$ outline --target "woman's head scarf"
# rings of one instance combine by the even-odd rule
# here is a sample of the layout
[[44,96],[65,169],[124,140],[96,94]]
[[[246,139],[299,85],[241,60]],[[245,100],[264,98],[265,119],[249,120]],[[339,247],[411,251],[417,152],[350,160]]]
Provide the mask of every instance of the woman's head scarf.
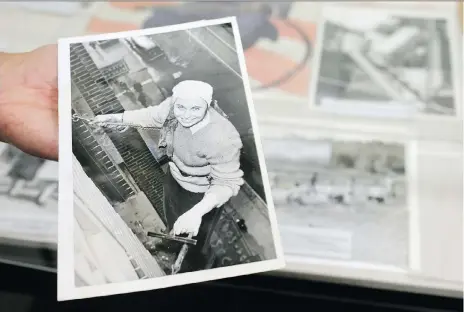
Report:
[[213,89],[211,85],[207,83],[201,81],[191,80],[186,80],[177,84],[173,89],[173,95],[172,95],[174,99],[196,99],[200,98],[206,102],[208,106],[211,104],[212,100],[213,93]]

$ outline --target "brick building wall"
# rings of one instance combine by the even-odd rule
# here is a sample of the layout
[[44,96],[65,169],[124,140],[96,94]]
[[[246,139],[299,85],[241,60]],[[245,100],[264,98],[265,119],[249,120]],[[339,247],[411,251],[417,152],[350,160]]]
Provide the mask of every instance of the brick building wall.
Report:
[[[162,184],[164,173],[154,157],[149,150],[144,141],[136,129],[130,129],[122,134],[108,132],[108,135],[124,161],[130,174],[137,185],[145,194],[159,215],[164,219]],[[122,113],[124,109],[120,102],[85,48],[81,43],[71,44],[71,76],[72,80],[95,115],[114,113]],[[103,151],[99,154],[93,153],[97,159],[98,166],[105,162],[107,156]],[[124,194],[125,185],[118,185],[114,179],[118,180],[118,178],[109,174],[108,177],[117,184],[116,188]],[[88,137],[87,133],[80,133],[76,130],[75,135],[79,142]],[[79,123],[75,123],[76,128]]]
[[73,152],[84,168],[89,169],[87,173],[97,185],[109,201],[117,201],[124,202],[131,196],[135,195],[134,191],[121,175],[115,164],[106,152],[102,148],[93,134],[91,130],[86,124],[81,121],[73,122],[72,128],[73,136]]

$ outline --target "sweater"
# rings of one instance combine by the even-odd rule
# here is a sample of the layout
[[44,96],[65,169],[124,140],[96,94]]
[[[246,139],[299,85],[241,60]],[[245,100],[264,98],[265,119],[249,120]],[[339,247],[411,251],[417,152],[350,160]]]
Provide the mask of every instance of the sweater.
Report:
[[[198,193],[213,194],[221,205],[225,203],[233,196],[237,195],[240,188],[244,183],[243,172],[240,168],[240,152],[243,145],[239,133],[230,121],[219,114],[215,109],[209,108],[205,118],[197,124],[189,128],[183,127],[179,122],[173,134],[173,154],[170,164],[170,171],[178,183],[185,189],[191,192]],[[123,115],[123,123],[128,124],[160,128],[162,128],[171,108],[171,97],[158,105],[132,111],[125,111]]]

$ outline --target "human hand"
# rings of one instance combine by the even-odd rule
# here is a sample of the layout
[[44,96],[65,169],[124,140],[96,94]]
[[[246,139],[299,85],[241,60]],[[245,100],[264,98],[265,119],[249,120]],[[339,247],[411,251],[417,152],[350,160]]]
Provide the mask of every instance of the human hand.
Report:
[[95,124],[99,126],[105,126],[109,123],[122,123],[122,115],[120,114],[108,114],[106,115],[99,115],[94,118],[91,123]]
[[178,218],[174,224],[172,232],[174,235],[187,234],[192,234],[192,236],[196,236],[198,234],[201,224],[203,215],[198,208],[198,204],[192,208],[188,211],[183,214]]
[[0,53],[0,141],[9,143],[28,153],[36,156],[54,160],[58,160],[58,102],[57,79],[57,45],[48,45],[29,52],[12,54]]

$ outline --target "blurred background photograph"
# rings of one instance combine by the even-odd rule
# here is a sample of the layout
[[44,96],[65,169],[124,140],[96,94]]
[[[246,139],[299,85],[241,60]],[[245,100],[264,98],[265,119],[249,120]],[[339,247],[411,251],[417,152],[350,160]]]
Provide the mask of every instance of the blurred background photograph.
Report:
[[[304,102],[308,94],[309,72],[309,62],[311,55],[319,7],[319,3],[286,1],[276,2],[253,1],[185,2],[170,1],[164,2],[130,2],[118,1],[82,3],[78,2],[42,3],[21,2],[0,4],[5,9],[0,16],[6,15],[0,25],[6,24],[10,19],[7,12],[15,12],[15,25],[21,18],[37,24],[35,29],[19,24],[13,33],[4,35],[11,36],[10,49],[29,49],[45,41],[53,42],[56,38],[61,37],[124,31],[172,25],[201,20],[236,16],[238,21],[254,98],[280,97],[284,100],[298,100]],[[28,38],[27,42],[17,42],[14,36],[22,35]],[[32,34],[37,31],[38,35],[34,38]],[[36,38],[41,38],[40,43]]]
[[[127,29],[149,28],[176,24],[206,19],[213,19],[233,16],[237,17],[249,75],[253,90],[253,99],[276,97],[286,100],[298,99],[302,100],[306,97],[308,90],[309,73],[308,68],[312,50],[312,44],[315,35],[314,10],[314,3],[296,2],[257,2],[243,1],[182,3],[173,1],[161,3],[139,3],[109,2],[96,11],[87,25],[86,32],[95,33]],[[139,19],[123,20],[129,12],[137,12]],[[122,18],[117,20],[117,15]]]
[[286,255],[309,259],[314,258],[352,262],[404,269],[408,269],[409,227],[409,217],[406,148],[402,143],[387,143],[376,140],[341,139],[319,136],[309,129],[306,136],[295,134],[282,129],[274,131],[280,136],[271,136],[263,138],[263,146],[270,177],[271,186]]
[[[170,1],[137,2],[133,1],[83,2],[36,2],[20,1],[0,3],[2,9],[0,25],[11,30],[0,37],[0,45],[7,51],[22,51],[37,47],[41,44],[56,42],[56,38],[63,37],[124,31],[170,25],[200,20],[236,16],[238,21],[248,70],[253,89],[253,97],[257,105],[266,105],[266,99],[270,98],[285,101],[294,101],[306,105],[308,95],[311,75],[311,65],[318,24],[325,4],[321,2],[299,1],[237,1],[199,2],[195,3]],[[427,1],[429,2],[410,2],[402,4],[390,3],[393,6],[409,8],[413,10],[426,8],[433,9],[447,7],[451,3]],[[362,2],[362,7],[382,7],[385,3],[370,3]],[[22,20],[29,23],[17,23]],[[353,2],[353,6],[360,5]]]
[[0,142],[0,261],[23,265],[45,270],[54,270],[56,266],[58,187],[58,163],[31,156],[13,146]]
[[317,68],[314,74],[314,86],[311,90],[311,105],[336,113],[352,115],[368,115],[380,117],[408,117],[420,114],[451,116],[456,116],[456,99],[458,84],[456,80],[455,51],[451,48],[457,43],[458,29],[454,19],[443,17],[438,14],[415,14],[407,11],[401,14],[385,9],[371,9],[328,7],[323,10],[323,20],[320,24],[317,55],[314,59]]

